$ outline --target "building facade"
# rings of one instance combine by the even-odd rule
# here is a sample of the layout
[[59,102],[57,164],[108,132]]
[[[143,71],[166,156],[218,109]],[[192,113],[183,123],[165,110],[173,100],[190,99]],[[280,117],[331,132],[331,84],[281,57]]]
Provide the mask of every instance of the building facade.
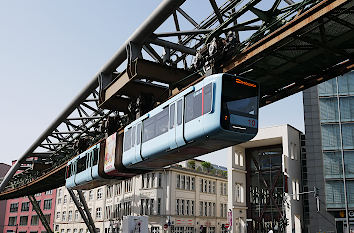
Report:
[[288,125],[282,125],[260,129],[256,137],[250,141],[228,148],[227,151],[229,160],[228,173],[229,198],[228,202],[229,216],[229,221],[231,232],[237,233],[252,232],[263,232],[268,233],[271,229],[273,232],[302,233],[303,222],[301,170],[301,132]]
[[[18,233],[45,233],[46,231],[32,205],[27,197],[18,198],[7,200],[7,203],[5,211],[5,220],[4,233],[11,233],[9,232]],[[56,194],[56,190],[52,190],[45,192],[34,195],[43,213],[51,227],[53,226],[54,218],[55,200]]]
[[[123,216],[132,215],[136,216],[141,215],[148,216],[149,231],[155,233],[163,232],[188,233],[193,233],[197,232],[210,233],[223,232],[222,228],[227,222],[227,186],[226,169],[223,171],[199,160],[188,160],[177,165],[145,174],[136,176],[130,179],[113,184],[100,187],[83,192],[98,232],[121,232]],[[65,187],[58,188],[54,228],[55,232],[64,233],[79,233],[86,232],[87,228],[78,212]]]
[[[6,174],[11,167],[12,166],[2,163],[0,163],[0,183],[1,183]],[[4,211],[0,211],[0,232],[4,232],[5,218],[5,213]],[[0,210],[2,210],[6,209],[6,200],[2,200],[1,202],[0,200]]]
[[306,168],[306,180],[305,184],[307,189],[311,189],[315,186],[319,189],[320,203],[320,211],[317,212],[315,200],[309,197],[305,202],[305,219],[308,226],[308,232],[345,232],[347,225],[345,220],[347,211],[350,219],[351,230],[354,231],[354,71],[325,82],[317,86],[304,91],[303,99],[304,103],[305,128],[306,134],[306,151],[307,155]]

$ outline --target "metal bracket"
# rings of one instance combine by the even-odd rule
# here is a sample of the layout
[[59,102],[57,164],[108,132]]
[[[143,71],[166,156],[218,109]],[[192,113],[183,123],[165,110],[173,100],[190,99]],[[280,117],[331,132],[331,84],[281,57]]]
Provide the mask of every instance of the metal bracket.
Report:
[[85,199],[83,195],[81,190],[78,190],[79,200],[77,198],[73,191],[74,190],[68,189],[68,191],[76,206],[89,231],[91,233],[97,233],[96,228],[94,224],[93,220],[90,213]]
[[37,201],[33,195],[29,195],[28,197],[33,207],[33,208],[39,217],[43,225],[48,233],[53,233],[52,228],[51,230],[50,225],[44,215],[37,202]]

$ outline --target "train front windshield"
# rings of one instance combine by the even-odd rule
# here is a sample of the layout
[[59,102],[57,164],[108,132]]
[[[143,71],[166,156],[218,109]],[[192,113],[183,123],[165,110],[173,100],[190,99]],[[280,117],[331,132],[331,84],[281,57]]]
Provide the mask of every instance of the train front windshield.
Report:
[[253,131],[257,131],[258,125],[258,107],[259,89],[258,85],[254,82],[237,77],[229,75],[223,75],[222,86],[222,105],[221,124],[224,129],[242,132],[253,133]]

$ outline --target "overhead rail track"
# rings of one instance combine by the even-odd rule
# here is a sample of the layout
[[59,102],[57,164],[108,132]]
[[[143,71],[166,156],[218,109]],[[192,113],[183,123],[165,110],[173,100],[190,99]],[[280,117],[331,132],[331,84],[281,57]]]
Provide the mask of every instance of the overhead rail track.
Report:
[[[212,13],[200,22],[194,18],[189,8],[196,2],[191,0],[164,0],[122,46],[107,64],[95,75],[91,81],[75,99],[32,145],[9,171],[0,186],[0,199],[8,199],[37,193],[64,185],[65,163],[77,153],[92,145],[112,131],[124,126],[136,117],[144,113],[205,75],[218,72],[236,74],[258,81],[261,87],[261,105],[263,106],[347,72],[353,69],[354,37],[354,0],[305,0],[301,1],[281,0],[273,0],[269,8],[265,10],[259,7],[269,4],[270,0],[228,0],[223,3],[213,0],[205,0],[203,4],[209,4]],[[161,25],[167,25],[172,29],[168,32],[158,31]],[[127,65],[122,72],[118,72],[123,63]]]

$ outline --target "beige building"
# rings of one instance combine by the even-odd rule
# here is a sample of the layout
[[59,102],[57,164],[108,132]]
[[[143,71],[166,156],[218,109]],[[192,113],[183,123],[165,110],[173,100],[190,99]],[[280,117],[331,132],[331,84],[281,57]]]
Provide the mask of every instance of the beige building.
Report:
[[256,137],[250,141],[225,149],[228,157],[228,175],[229,197],[228,208],[232,210],[230,223],[231,232],[235,233],[256,232],[269,232],[271,229],[273,232],[302,233],[303,211],[301,173],[301,132],[294,128],[288,125],[277,126],[260,129]]
[[[102,233],[115,232],[121,232],[122,216],[131,215],[143,215],[148,216],[149,226],[149,231],[155,233],[162,232],[189,233],[202,232],[209,233],[224,232],[222,226],[227,223],[227,187],[226,168],[202,166],[203,161],[197,160],[188,160],[174,166],[137,176],[113,185],[108,185],[83,192],[98,232]],[[64,233],[80,233],[87,232],[87,228],[65,187],[60,187],[57,193],[54,226],[55,232]],[[163,226],[168,227],[165,231]]]

